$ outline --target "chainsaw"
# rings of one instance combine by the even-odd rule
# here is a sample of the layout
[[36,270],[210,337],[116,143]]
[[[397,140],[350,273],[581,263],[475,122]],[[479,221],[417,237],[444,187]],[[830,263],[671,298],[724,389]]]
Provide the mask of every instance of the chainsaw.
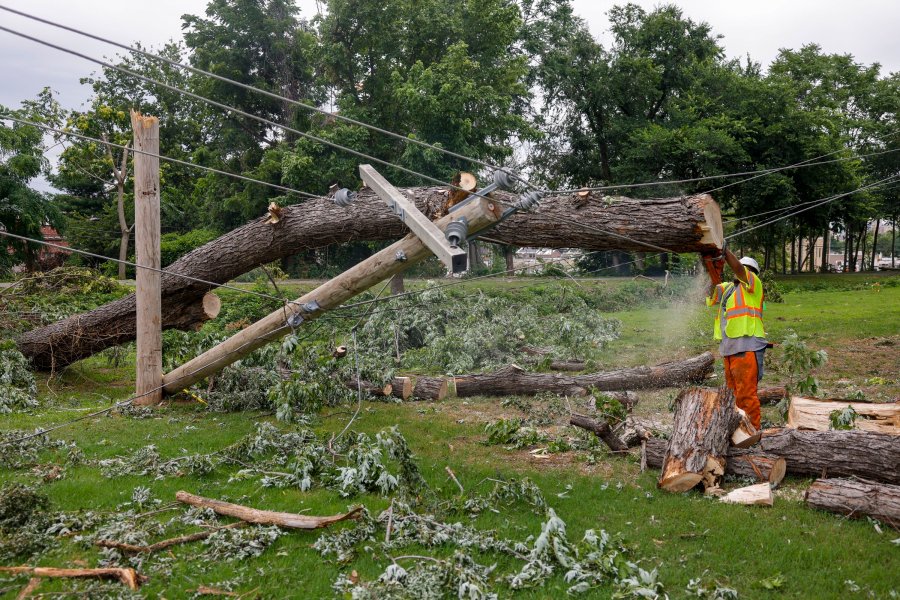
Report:
[[723,281],[725,260],[724,251],[720,254],[709,252],[700,253],[704,265],[710,277],[711,281],[714,286],[721,284]]

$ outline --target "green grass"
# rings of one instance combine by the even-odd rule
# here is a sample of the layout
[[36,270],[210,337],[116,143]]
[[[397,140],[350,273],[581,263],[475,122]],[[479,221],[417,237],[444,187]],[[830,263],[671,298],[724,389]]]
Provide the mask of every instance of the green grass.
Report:
[[[850,579],[879,599],[900,588],[900,548],[890,542],[900,535],[883,526],[879,534],[870,522],[849,520],[806,508],[801,499],[807,480],[789,479],[772,509],[724,505],[694,493],[673,495],[656,490],[654,472],[641,473],[635,458],[608,457],[596,465],[588,464],[583,453],[563,453],[541,461],[526,452],[482,445],[484,422],[502,410],[497,399],[473,399],[464,402],[387,404],[366,403],[353,428],[372,433],[397,424],[415,452],[424,476],[441,497],[452,498],[458,491],[443,469],[450,465],[468,491],[487,477],[531,477],[542,489],[549,503],[568,524],[569,538],[576,541],[587,527],[620,533],[646,568],[658,566],[670,597],[686,598],[685,585],[696,576],[738,589],[742,598],[853,598],[845,581]],[[256,480],[228,481],[235,469],[221,468],[206,477],[185,476],[157,481],[139,477],[103,478],[96,466],[69,467],[63,479],[42,485],[56,509],[110,511],[130,499],[134,486],[150,487],[154,497],[168,503],[179,489],[268,509],[331,515],[358,501],[375,513],[387,507],[390,499],[369,495],[347,500],[326,489],[307,492],[261,488]],[[195,558],[202,548],[197,544],[172,548],[176,561],[170,578],[153,577],[143,590],[147,597],[189,598],[196,587],[239,578],[238,592],[257,589],[261,598],[330,597],[339,567],[324,562],[309,546],[320,534],[316,532],[289,532],[259,558],[236,563],[198,564]],[[89,459],[113,458],[153,442],[164,457],[214,451],[230,444],[252,430],[256,420],[273,420],[268,414],[209,414],[196,404],[167,406],[147,420],[115,415],[93,419],[59,431],[57,437],[77,442]],[[767,327],[774,340],[792,328],[817,347],[834,348],[892,336],[900,344],[900,310],[900,287],[885,287],[878,292],[870,289],[787,293],[784,303],[767,306]],[[604,366],[644,364],[712,349],[710,315],[692,299],[677,304],[653,305],[610,314],[622,322],[622,336],[604,349]],[[38,386],[48,407],[35,414],[2,415],[3,429],[27,429],[59,423],[88,408],[101,408],[129,395],[133,383],[130,355],[123,367],[113,368],[101,356],[86,360]],[[511,509],[480,516],[473,524],[519,540],[539,532],[544,519],[515,504]],[[79,559],[95,565],[98,551],[70,540],[38,561],[41,565],[72,566]],[[357,570],[363,579],[376,578],[387,563],[386,557],[363,554],[343,571]],[[563,597],[566,585],[556,576],[548,586],[516,595],[525,598]],[[315,427],[324,436],[342,429],[349,416],[341,412],[321,419]],[[861,386],[870,375],[871,366],[848,364],[845,375]],[[665,412],[664,394],[642,396],[641,410]],[[0,482],[36,480],[32,474],[0,469]],[[895,379],[900,369],[896,355],[891,362],[874,368],[882,377]],[[783,574],[785,585],[777,591],[766,591],[759,581]],[[515,565],[497,556],[480,556],[481,563],[498,562],[500,571],[509,572]],[[70,589],[70,583],[45,582],[42,593]],[[609,598],[612,590],[601,588],[584,597]],[[25,578],[1,597],[14,597]],[[409,554],[435,553],[425,549],[411,549]],[[511,595],[507,588],[500,586],[501,598]]]

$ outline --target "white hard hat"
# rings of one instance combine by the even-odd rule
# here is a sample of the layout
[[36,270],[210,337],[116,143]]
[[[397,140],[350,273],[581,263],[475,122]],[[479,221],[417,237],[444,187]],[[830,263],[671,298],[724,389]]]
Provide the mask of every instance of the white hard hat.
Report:
[[739,262],[743,265],[752,268],[757,274],[761,272],[760,271],[759,265],[756,260],[750,257],[742,257]]

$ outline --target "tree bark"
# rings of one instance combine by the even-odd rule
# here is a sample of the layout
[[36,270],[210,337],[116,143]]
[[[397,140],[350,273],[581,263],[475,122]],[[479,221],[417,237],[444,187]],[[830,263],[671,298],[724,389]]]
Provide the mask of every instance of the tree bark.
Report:
[[876,218],[876,223],[872,247],[871,258],[871,268],[874,272],[875,267],[877,244],[880,226],[880,218]]
[[711,373],[714,361],[711,353],[706,353],[681,361],[665,363],[651,367],[644,366],[576,376],[542,373],[530,373],[516,365],[510,365],[492,373],[462,375],[454,377],[457,397],[486,396],[530,395],[546,392],[562,395],[585,396],[592,387],[602,392],[673,387],[683,384],[701,381]]
[[826,227],[823,232],[823,247],[821,257],[821,266],[820,273],[826,273],[829,271],[829,264],[828,266],[830,250],[830,231],[828,227]]
[[360,390],[364,394],[376,397],[386,397],[392,395],[393,387],[391,383],[385,384],[378,384],[363,380],[358,381],[356,380],[349,380],[344,383],[348,388],[355,391]]
[[416,376],[413,390],[412,397],[416,399],[441,401],[447,397],[449,385],[447,379],[443,377],[434,377]]
[[254,509],[244,506],[198,496],[179,490],[176,494],[176,499],[180,502],[201,508],[209,508],[218,514],[235,518],[254,524],[267,525],[275,525],[287,528],[310,530],[325,527],[345,520],[358,518],[363,507],[360,507],[350,512],[326,517],[321,517]]
[[[777,458],[785,458],[788,474],[804,476],[819,476],[858,477],[900,485],[900,446],[897,436],[877,433],[854,431],[807,431],[788,428],[763,430],[760,443],[749,449],[728,448],[726,472],[743,476],[754,476],[754,471],[751,465],[755,465],[764,475]],[[661,468],[667,440],[652,438],[645,444],[647,465],[656,468]]]
[[900,486],[855,479],[828,478],[816,480],[806,491],[805,500],[811,507],[844,515],[854,518],[870,517],[880,520],[896,529],[900,530]]
[[405,292],[405,286],[404,273],[398,273],[391,278],[390,283],[391,295],[396,295],[401,294]]
[[718,390],[706,388],[691,388],[683,391],[676,401],[673,432],[669,441],[658,484],[661,489],[677,493],[689,490],[702,482],[707,492],[714,490],[725,472],[727,451],[731,435],[737,424],[737,413],[732,392],[724,387]]
[[[282,221],[274,225],[261,218],[234,230],[184,256],[170,266],[162,277],[163,329],[184,324],[178,315],[214,286],[180,278],[175,274],[186,275],[220,284],[231,280],[257,266],[311,249],[352,241],[397,239],[409,232],[404,225],[371,190],[363,190],[351,206],[342,208],[323,198],[284,208]],[[639,201],[622,197],[600,202],[597,195],[579,207],[574,196],[547,197],[538,211],[516,214],[490,232],[492,240],[513,245],[600,250],[613,249],[646,250],[644,245],[600,232],[598,228],[681,252],[697,252],[721,247],[721,219],[718,206],[709,195]],[[37,368],[47,369],[64,366],[112,346],[132,341],[135,335],[135,298],[131,295],[96,309],[23,334],[17,341],[19,348]],[[445,202],[444,190],[437,188],[412,188],[405,191],[425,214],[433,217]],[[591,229],[569,222],[560,222],[561,216],[596,228]],[[511,195],[496,194],[503,201],[514,201]]]
[[406,400],[412,396],[413,390],[412,379],[409,377],[402,377],[398,376],[393,379],[391,383],[392,387],[392,395],[403,400]]
[[590,431],[598,437],[614,452],[627,452],[629,447],[613,432],[611,427],[607,421],[602,419],[596,420],[586,416],[573,413],[570,417],[570,424]]
[[785,387],[782,386],[778,387],[758,388],[758,395],[761,405],[776,404],[787,397],[787,391]]
[[504,256],[506,267],[507,275],[511,276],[515,274],[514,260],[515,254],[515,247],[511,245],[504,245]]

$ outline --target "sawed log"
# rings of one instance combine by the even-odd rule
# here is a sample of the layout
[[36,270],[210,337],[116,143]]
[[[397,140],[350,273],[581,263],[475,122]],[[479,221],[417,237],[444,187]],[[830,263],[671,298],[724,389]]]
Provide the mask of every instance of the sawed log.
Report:
[[218,514],[235,518],[254,524],[267,525],[275,525],[287,528],[310,530],[329,526],[335,523],[350,519],[357,519],[362,510],[361,506],[347,513],[324,517],[303,515],[290,513],[261,510],[217,500],[194,495],[184,491],[178,491],[175,498],[180,502],[201,508],[209,508]]
[[449,390],[449,385],[447,379],[443,377],[438,377],[416,376],[414,380],[412,395],[414,399],[441,401],[447,397]]
[[399,376],[394,378],[391,382],[392,388],[391,394],[395,397],[405,400],[409,399],[412,395],[413,389],[412,379],[409,377]]
[[[212,286],[176,276],[186,275],[221,285],[258,266],[311,249],[354,241],[397,240],[409,231],[373,191],[364,189],[349,207],[339,207],[329,199],[316,199],[284,208],[278,225],[267,223],[267,215],[234,230],[185,255],[167,268],[161,279],[163,328],[190,328],[197,322],[185,316]],[[722,227],[719,207],[708,194],[662,199],[609,198],[589,193],[586,199],[573,196],[546,197],[537,211],[517,213],[490,232],[491,239],[508,245],[603,250],[646,250],[646,242],[678,252],[699,252],[721,248]],[[92,310],[28,332],[16,339],[20,351],[39,369],[60,368],[110,347],[135,340],[135,298],[133,294]],[[422,212],[433,217],[445,203],[445,190],[437,187],[404,190]],[[511,203],[516,199],[508,194],[494,193],[501,202]],[[615,231],[616,235],[605,234],[603,230]]]
[[810,507],[845,515],[853,518],[870,517],[880,520],[896,529],[900,529],[900,486],[873,482],[860,479],[834,478],[817,479],[805,492],[805,501]]
[[[769,478],[769,472],[779,459],[784,459],[787,474],[803,476],[857,477],[869,480],[900,485],[900,444],[894,435],[857,431],[806,431],[787,428],[762,430],[760,443],[748,449],[729,448],[727,454],[726,473],[749,477],[757,476],[757,470],[765,480]],[[660,468],[663,462],[667,441],[651,437],[644,446],[646,463],[649,467]]]
[[731,491],[721,497],[720,501],[727,503],[749,505],[773,506],[774,502],[774,496],[772,490],[772,486],[768,483],[761,483],[754,485],[738,488]]
[[492,373],[459,375],[454,378],[457,397],[524,395],[533,395],[544,392],[574,396],[585,396],[592,387],[600,392],[645,389],[656,389],[703,381],[712,371],[714,360],[711,354],[707,352],[697,356],[679,361],[668,362],[653,366],[635,367],[575,376],[543,373],[531,373],[516,365],[510,365]]
[[730,438],[738,422],[738,417],[733,394],[726,386],[718,390],[707,388],[690,388],[683,391],[676,400],[673,432],[669,440],[658,483],[659,488],[672,492],[683,492],[691,489],[702,482],[706,491],[710,492],[718,487],[718,483],[725,472],[726,460]]
[[825,431],[831,429],[830,415],[832,411],[845,409],[849,406],[858,414],[853,428],[864,431],[900,435],[900,401],[889,403],[854,402],[842,400],[822,400],[793,396],[791,400],[787,420],[787,426],[798,429]]

